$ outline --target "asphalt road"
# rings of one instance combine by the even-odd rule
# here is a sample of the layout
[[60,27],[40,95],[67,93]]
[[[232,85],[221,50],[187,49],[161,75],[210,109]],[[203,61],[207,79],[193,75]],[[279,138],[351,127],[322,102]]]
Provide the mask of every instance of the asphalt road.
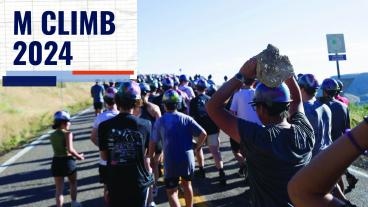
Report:
[[[55,206],[54,195],[54,182],[50,170],[52,154],[52,149],[49,141],[45,135],[39,142],[28,147],[30,150],[10,164],[4,165],[6,161],[13,157],[23,149],[16,150],[0,158],[1,165],[0,170],[0,207],[21,206],[34,206],[38,207],[51,206]],[[218,175],[212,159],[207,148],[204,149],[206,160],[206,179],[194,178],[193,183],[195,194],[195,206],[249,206],[248,200],[249,194],[249,187],[245,184],[244,179],[237,176],[238,166],[232,155],[229,141],[226,135],[221,134],[221,149],[226,171],[227,182],[227,186],[220,186],[218,179]],[[77,150],[84,153],[86,159],[83,161],[78,161],[78,200],[82,203],[84,207],[99,207],[103,206],[102,194],[103,190],[102,185],[98,183],[98,172],[97,168],[98,156],[98,149],[89,140],[94,114],[89,110],[72,120],[72,131],[75,137],[74,145]],[[357,169],[360,173],[355,173],[359,179],[357,186],[352,192],[347,195],[350,200],[359,206],[368,206],[368,177],[365,171],[361,169]],[[160,181],[159,194],[155,201],[158,206],[168,206],[168,204],[161,179]],[[68,195],[68,186],[66,183],[65,192],[65,206],[70,206],[70,198]],[[128,204],[121,206],[130,206]]]

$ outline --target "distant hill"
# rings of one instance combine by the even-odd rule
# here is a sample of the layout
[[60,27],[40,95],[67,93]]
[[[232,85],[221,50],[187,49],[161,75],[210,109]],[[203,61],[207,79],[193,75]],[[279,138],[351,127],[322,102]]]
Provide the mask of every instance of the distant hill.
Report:
[[[341,79],[340,80],[344,83],[343,94],[345,96],[353,103],[366,104],[368,103],[368,73],[361,73],[357,74],[349,74],[341,75]],[[337,78],[335,75],[333,78]]]

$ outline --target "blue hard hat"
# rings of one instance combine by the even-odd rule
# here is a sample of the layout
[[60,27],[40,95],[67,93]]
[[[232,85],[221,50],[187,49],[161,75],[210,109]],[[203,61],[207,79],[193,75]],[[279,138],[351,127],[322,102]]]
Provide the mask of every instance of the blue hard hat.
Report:
[[166,91],[163,96],[162,101],[165,103],[180,103],[182,101],[182,97],[180,96],[178,92],[172,89],[170,89]]
[[69,113],[66,111],[57,111],[54,115],[54,120],[70,121],[71,118]]
[[146,83],[140,83],[139,85],[142,93],[149,93],[151,90],[150,86]]
[[339,90],[339,86],[337,81],[335,79],[331,78],[328,78],[326,79],[322,82],[321,88],[324,90],[329,91],[337,91]]
[[177,86],[180,84],[179,78],[175,76],[173,78],[174,81],[174,85]]
[[182,81],[188,81],[188,77],[184,74],[182,74],[181,76],[180,74],[179,80]]
[[261,103],[265,103],[268,105],[272,105],[272,103],[288,103],[292,101],[290,97],[290,93],[289,89],[285,83],[283,83],[279,86],[274,88],[267,87],[265,84],[261,83],[257,85],[255,92],[254,98],[252,102],[249,103],[252,104]]
[[299,77],[298,81],[298,85],[301,87],[306,88],[318,89],[319,88],[319,84],[317,79],[316,79],[314,75],[310,74],[306,74]]
[[121,98],[126,98],[136,100],[141,99],[141,91],[140,87],[138,83],[134,81],[132,81],[122,82],[118,90],[117,95]]
[[172,79],[170,78],[166,78],[162,80],[163,88],[167,89],[166,90],[170,88],[173,88],[174,87],[174,83]]
[[206,80],[202,78],[201,78],[197,80],[195,84],[196,84],[197,87],[206,88],[208,87],[208,84]]

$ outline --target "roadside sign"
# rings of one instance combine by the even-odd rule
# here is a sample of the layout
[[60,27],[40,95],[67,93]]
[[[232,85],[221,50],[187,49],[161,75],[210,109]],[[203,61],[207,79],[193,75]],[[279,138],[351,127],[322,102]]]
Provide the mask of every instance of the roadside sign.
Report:
[[329,61],[337,61],[346,60],[346,55],[344,54],[338,54],[340,55],[337,54],[335,55],[329,55]]
[[344,35],[342,34],[327,34],[326,37],[327,39],[328,53],[344,53],[346,52],[345,48]]

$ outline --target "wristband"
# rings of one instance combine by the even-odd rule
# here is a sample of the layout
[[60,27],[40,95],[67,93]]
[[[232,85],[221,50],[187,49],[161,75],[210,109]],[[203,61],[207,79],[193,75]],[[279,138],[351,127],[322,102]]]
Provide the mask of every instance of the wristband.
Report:
[[356,141],[352,134],[350,129],[347,129],[345,133],[345,134],[351,142],[360,153],[363,154],[367,155],[368,153],[368,151],[363,149]]

